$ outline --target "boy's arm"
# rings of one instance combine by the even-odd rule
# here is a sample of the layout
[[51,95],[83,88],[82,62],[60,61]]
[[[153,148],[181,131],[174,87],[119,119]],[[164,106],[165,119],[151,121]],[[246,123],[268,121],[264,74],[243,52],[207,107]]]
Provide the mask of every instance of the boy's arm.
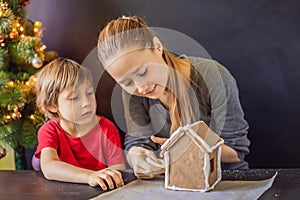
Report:
[[122,170],[126,169],[125,164],[123,163],[119,163],[121,164],[117,164],[109,166],[108,167],[115,170]]
[[98,171],[94,171],[77,167],[67,163],[60,161],[56,150],[50,147],[42,148],[41,155],[41,168],[44,175],[47,179],[67,182],[82,183],[86,183],[91,186],[95,186],[100,185],[103,190],[107,190],[106,183],[110,189],[114,189],[114,182],[117,187],[123,186],[124,184],[121,173],[112,168],[106,168],[102,170]]

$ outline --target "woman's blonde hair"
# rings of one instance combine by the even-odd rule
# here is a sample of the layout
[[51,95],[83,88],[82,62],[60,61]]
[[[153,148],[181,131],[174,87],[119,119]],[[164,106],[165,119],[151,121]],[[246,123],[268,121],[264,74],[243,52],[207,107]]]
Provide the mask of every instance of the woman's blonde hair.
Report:
[[[157,37],[155,34],[142,19],[136,16],[128,17],[123,16],[109,22],[101,32],[100,31],[98,42],[98,56],[105,69],[108,65],[121,54],[129,49],[133,50],[152,49],[154,48],[153,37]],[[199,120],[199,113],[195,115],[196,111],[193,108],[189,91],[190,91],[190,84],[191,80],[188,76],[188,79],[176,71],[182,63],[182,59],[178,58],[172,53],[164,49],[163,52],[163,58],[170,69],[169,78],[167,87],[168,95],[168,105],[171,122],[170,134],[180,126],[192,123]],[[202,112],[206,112],[207,108],[204,108]],[[200,106],[204,104],[200,104]]]
[[35,87],[36,95],[37,97],[36,102],[37,106],[48,118],[53,119],[58,119],[59,117],[57,112],[52,112],[53,108],[57,108],[58,104],[58,97],[61,92],[67,88],[77,86],[75,85],[81,83],[84,81],[88,81],[92,84],[92,76],[88,69],[82,66],[76,62],[72,60],[65,58],[57,58],[49,63],[44,67],[37,73],[37,81]]

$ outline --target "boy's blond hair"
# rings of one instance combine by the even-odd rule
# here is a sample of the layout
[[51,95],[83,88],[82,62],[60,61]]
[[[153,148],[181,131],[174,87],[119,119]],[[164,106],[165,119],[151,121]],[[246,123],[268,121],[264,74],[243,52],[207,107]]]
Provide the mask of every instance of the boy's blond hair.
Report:
[[52,112],[53,108],[57,108],[58,104],[58,97],[61,92],[67,88],[76,86],[76,84],[80,84],[84,81],[88,81],[92,84],[93,79],[91,74],[88,69],[82,66],[76,62],[72,60],[65,58],[57,58],[49,63],[37,73],[37,81],[35,86],[37,98],[36,101],[37,106],[48,118],[53,119],[58,119],[59,117],[57,112]]

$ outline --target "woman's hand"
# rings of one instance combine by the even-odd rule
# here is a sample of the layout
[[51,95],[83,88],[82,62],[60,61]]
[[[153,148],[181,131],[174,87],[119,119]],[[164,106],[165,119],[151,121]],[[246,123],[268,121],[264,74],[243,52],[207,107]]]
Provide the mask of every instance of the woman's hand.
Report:
[[[94,171],[89,174],[88,181],[89,185],[94,187],[98,185],[104,190],[110,189],[114,189],[115,185],[116,187],[120,187],[124,185],[124,182],[122,178],[121,172],[118,171],[110,168],[105,168],[105,169],[98,171]],[[108,189],[107,187],[108,185]]]
[[227,145],[223,144],[221,145],[222,151],[221,158],[221,162],[226,163],[234,163],[239,162],[241,161],[238,156],[237,151]]
[[151,138],[151,140],[155,143],[162,145],[163,145],[168,138],[164,138],[158,137],[152,135]]
[[155,162],[160,163],[158,158],[155,156],[153,151],[146,149],[142,147],[132,147],[129,151],[127,155],[127,159],[129,164],[133,169],[136,177],[143,179],[150,179],[154,178],[155,175],[158,174],[164,173],[164,168],[158,167],[151,164],[146,160],[150,159]]

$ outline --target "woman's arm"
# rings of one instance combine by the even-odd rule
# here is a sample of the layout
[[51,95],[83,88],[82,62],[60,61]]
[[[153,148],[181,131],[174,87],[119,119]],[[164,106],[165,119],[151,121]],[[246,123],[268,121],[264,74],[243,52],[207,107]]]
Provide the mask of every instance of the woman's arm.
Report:
[[[98,171],[94,171],[77,167],[64,162],[60,161],[56,150],[50,147],[42,148],[41,155],[41,168],[44,175],[47,179],[67,182],[80,183],[85,183],[91,186],[95,186],[99,185],[103,190],[107,190],[106,183],[110,189],[114,189],[114,182],[117,187],[123,186],[124,184],[121,173],[112,168],[106,168],[102,170]],[[121,165],[116,167],[122,167]]]
[[[249,148],[250,142],[247,137],[249,127],[247,122],[244,118],[244,113],[240,103],[238,88],[234,78],[227,69],[217,62],[212,60],[205,60],[195,66],[201,66],[199,69],[200,73],[203,77],[208,87],[211,101],[211,120],[209,126],[212,129],[224,139],[224,144],[222,148],[223,152],[223,163],[230,163],[225,166],[229,169],[243,168],[247,168],[248,164],[244,160],[245,155],[249,153]],[[239,159],[235,159],[237,155]],[[231,162],[236,160],[238,162]]]
[[[249,153],[249,148],[250,142],[248,138],[247,139],[249,125],[248,124],[244,117],[244,112],[241,105],[239,97],[239,93],[237,85],[235,78],[231,75],[229,71],[221,65],[217,63],[219,70],[224,82],[224,86],[226,91],[226,105],[221,105],[221,107],[224,106],[225,113],[225,119],[221,135],[220,135],[224,140],[224,144],[228,147],[222,149],[229,157],[226,158],[232,158],[232,156],[236,157],[236,153],[240,161],[244,161],[245,155]],[[229,159],[227,163],[234,163],[229,161],[233,159]],[[215,114],[219,114],[217,110]],[[215,109],[218,110],[218,108]]]

